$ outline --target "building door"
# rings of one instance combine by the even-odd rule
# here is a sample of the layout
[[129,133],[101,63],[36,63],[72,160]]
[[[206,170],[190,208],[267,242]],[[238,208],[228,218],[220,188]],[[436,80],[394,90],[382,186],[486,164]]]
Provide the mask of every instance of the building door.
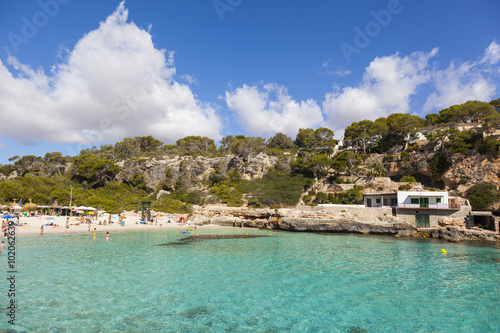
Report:
[[419,228],[426,228],[430,227],[430,222],[429,215],[417,214],[415,216],[416,223],[416,227]]
[[367,199],[367,207],[372,207],[372,199]]
[[423,208],[428,208],[429,206],[429,198],[420,198],[420,207]]

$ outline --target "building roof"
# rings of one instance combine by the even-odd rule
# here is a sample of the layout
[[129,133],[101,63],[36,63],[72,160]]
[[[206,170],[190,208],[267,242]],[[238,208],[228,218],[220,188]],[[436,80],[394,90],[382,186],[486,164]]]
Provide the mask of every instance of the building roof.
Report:
[[389,193],[367,193],[363,195],[366,196],[374,196],[389,195],[397,195],[397,193],[395,192],[391,192]]

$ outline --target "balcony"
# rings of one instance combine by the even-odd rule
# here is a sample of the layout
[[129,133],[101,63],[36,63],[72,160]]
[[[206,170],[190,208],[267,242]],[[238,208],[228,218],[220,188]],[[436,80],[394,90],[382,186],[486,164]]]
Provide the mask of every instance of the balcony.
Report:
[[459,210],[460,208],[459,204],[427,204],[429,203],[423,204],[409,204],[399,203],[397,208],[410,209],[448,209]]

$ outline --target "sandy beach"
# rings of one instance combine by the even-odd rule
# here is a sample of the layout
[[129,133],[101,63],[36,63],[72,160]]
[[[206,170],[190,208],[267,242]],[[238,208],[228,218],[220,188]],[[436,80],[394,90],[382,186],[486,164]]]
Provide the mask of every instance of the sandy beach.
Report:
[[[42,214],[41,218],[35,217],[19,217],[19,226],[16,227],[16,236],[40,235],[41,227],[43,225],[44,235],[53,234],[82,233],[89,233],[89,226],[87,223],[81,224],[77,217],[70,217],[69,228],[65,228],[67,216],[43,216]],[[182,225],[172,220],[169,224],[167,219],[159,219],[158,223],[140,224],[140,217],[127,215],[124,226],[119,225],[117,216],[111,219],[113,223],[104,225],[99,225],[99,221],[104,221],[106,217],[98,217],[97,220],[91,220],[90,233],[92,233],[95,227],[97,233],[104,233],[108,230],[110,233],[128,230],[144,230],[148,229],[155,230],[160,228],[165,229],[187,229],[189,222]],[[219,228],[225,228],[217,225],[206,225],[202,226],[197,226],[198,229]],[[18,221],[15,217],[9,221]],[[58,226],[46,226],[51,223]]]

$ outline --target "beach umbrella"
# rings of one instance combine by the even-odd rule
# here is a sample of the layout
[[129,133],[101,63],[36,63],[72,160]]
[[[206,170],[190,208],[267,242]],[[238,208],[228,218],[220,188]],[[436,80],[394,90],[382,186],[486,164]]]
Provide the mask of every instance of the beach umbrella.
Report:
[[88,210],[94,210],[92,211],[98,210],[96,208],[90,207],[85,208]]
[[23,211],[28,211],[28,212],[37,210],[38,209],[38,205],[35,204],[31,202],[31,199],[30,202],[24,205],[23,207]]
[[15,217],[11,215],[7,215],[2,217],[2,218],[6,219],[13,218]]

